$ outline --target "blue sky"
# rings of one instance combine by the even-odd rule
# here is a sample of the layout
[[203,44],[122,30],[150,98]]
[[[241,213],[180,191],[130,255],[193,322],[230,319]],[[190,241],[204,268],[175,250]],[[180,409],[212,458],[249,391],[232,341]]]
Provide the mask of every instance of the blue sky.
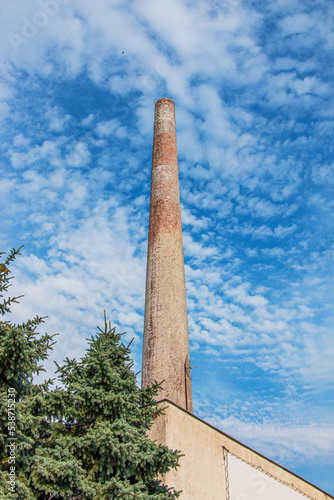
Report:
[[51,374],[53,359],[80,358],[86,347],[86,340],[103,321],[103,311],[131,339],[136,367],[139,371],[141,361],[154,101],[165,96],[175,100],[191,356],[195,414],[333,494],[334,447],[333,238],[333,139],[334,107],[333,93],[334,3],[320,0],[203,1],[23,0],[1,0],[0,34],[1,228],[2,251],[25,245],[15,264],[16,283],[11,291],[26,294],[20,305],[13,308],[13,320],[20,321],[37,314],[48,315],[44,330],[60,334],[47,368]]

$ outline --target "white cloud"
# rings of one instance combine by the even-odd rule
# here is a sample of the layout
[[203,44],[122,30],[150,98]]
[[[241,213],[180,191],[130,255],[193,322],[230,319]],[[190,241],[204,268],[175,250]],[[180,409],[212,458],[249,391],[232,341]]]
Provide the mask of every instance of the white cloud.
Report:
[[209,221],[208,217],[203,217],[203,216],[199,218],[195,216],[192,212],[184,207],[181,207],[182,215],[182,222],[184,226],[190,225],[193,229],[195,229],[202,230],[207,228]]
[[314,183],[319,184],[332,184],[333,182],[333,178],[332,174],[334,167],[333,163],[332,165],[315,165],[312,170],[312,179]]
[[288,34],[292,34],[308,32],[310,30],[314,27],[314,22],[310,16],[306,14],[297,14],[293,16],[288,16],[283,19],[280,23],[282,27]]
[[332,447],[334,443],[334,429],[332,425],[325,425],[320,428],[316,425],[312,424],[290,424],[283,425],[279,423],[267,421],[256,423],[249,422],[233,417],[222,419],[218,417],[214,418],[208,416],[207,419],[211,424],[223,430],[230,435],[235,436],[241,441],[251,446],[257,450],[280,461],[287,461],[292,464],[295,459],[302,460],[304,456],[310,453],[314,457],[330,456]]
[[119,120],[115,119],[99,123],[96,128],[96,134],[102,137],[107,137],[113,135],[117,137],[122,138],[126,137],[127,133],[126,127],[121,126]]
[[83,126],[87,127],[91,125],[95,118],[94,114],[92,113],[90,113],[87,117],[82,120],[81,123]]
[[29,143],[29,140],[25,138],[23,134],[19,134],[15,136],[13,142],[14,146],[21,147],[27,147]]
[[217,249],[213,247],[208,247],[203,245],[202,243],[196,242],[188,232],[183,232],[183,237],[184,251],[190,256],[196,257],[200,260],[205,260],[206,258],[215,256],[217,253]]
[[250,283],[244,283],[234,288],[227,288],[224,290],[225,294],[232,298],[238,303],[245,305],[249,305],[253,307],[257,307],[264,308],[267,306],[268,302],[263,296],[259,295],[250,295],[246,292],[250,289]]
[[27,165],[32,165],[39,161],[43,160],[47,158],[58,158],[60,154],[59,146],[59,142],[55,141],[45,140],[41,145],[37,145],[32,148],[26,153],[22,152],[18,152],[13,150],[9,150],[9,154],[12,166],[15,168],[21,168]]
[[49,120],[49,129],[52,131],[58,132],[62,132],[68,123],[71,119],[71,114],[70,116],[67,112],[66,114],[62,114],[61,110],[57,107],[53,107],[53,108],[47,111],[46,115]]
[[72,147],[72,151],[71,152],[68,156],[66,160],[66,161],[69,166],[76,167],[81,167],[85,166],[89,163],[90,159],[90,152],[88,147],[86,143],[79,141]]

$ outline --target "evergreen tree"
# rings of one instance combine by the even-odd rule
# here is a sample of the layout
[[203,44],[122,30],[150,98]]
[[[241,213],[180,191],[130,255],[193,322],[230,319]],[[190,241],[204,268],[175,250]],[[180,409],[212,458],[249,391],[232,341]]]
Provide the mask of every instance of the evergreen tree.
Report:
[[[153,399],[159,389],[159,384],[143,389],[138,389],[130,355],[130,345],[126,346],[121,342],[122,336],[105,320],[104,328],[89,340],[89,347],[84,357],[79,361],[66,359],[63,366],[57,365],[57,375],[63,386],[50,390],[53,381],[49,380],[43,384],[34,384],[32,377],[44,368],[38,364],[45,359],[54,342],[53,335],[38,336],[35,329],[44,319],[38,317],[21,325],[11,325],[8,321],[0,323],[0,352],[2,363],[0,374],[1,408],[0,451],[1,455],[0,498],[51,500],[112,499],[138,500],[143,499],[161,500],[179,497],[178,493],[161,484],[157,476],[178,465],[179,453],[149,440],[146,435],[156,416],[161,413]],[[6,442],[8,435],[8,389],[15,389],[16,401],[16,424],[15,493],[9,490],[7,481],[10,468],[8,448]],[[0,293],[7,290],[9,283],[9,265],[18,252],[14,250],[0,268]],[[2,314],[9,312],[11,302],[17,301],[18,297],[4,300],[1,309]]]
[[[38,386],[33,383],[33,376],[44,370],[40,363],[48,357],[48,352],[54,343],[53,336],[46,334],[41,336],[36,332],[37,328],[45,319],[37,316],[33,319],[19,325],[0,320],[0,457],[1,461],[0,476],[0,498],[9,498],[32,499],[37,497],[30,494],[28,474],[29,475],[30,460],[38,444],[39,436],[43,435],[43,430],[48,424],[41,416],[25,411],[24,401],[49,389],[50,381]],[[11,304],[17,302],[20,297],[13,297],[3,298],[4,294],[10,286],[10,265],[16,256],[20,254],[20,249],[11,252],[4,262],[0,263],[0,296],[4,300],[0,304],[1,317],[10,312]]]

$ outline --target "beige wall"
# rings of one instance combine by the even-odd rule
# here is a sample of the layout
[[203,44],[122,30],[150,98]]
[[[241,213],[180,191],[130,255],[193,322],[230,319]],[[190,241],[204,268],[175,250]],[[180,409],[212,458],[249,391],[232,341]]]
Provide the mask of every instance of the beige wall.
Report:
[[276,478],[281,482],[292,485],[305,495],[316,500],[329,500],[334,498],[307,482],[245,446],[191,414],[173,404],[168,401],[162,401],[160,405],[166,408],[163,415],[157,418],[150,432],[150,437],[171,448],[180,450],[185,456],[181,457],[179,469],[171,471],[162,478],[164,483],[178,490],[183,490],[181,500],[218,500],[226,499],[225,472],[223,464],[223,456],[222,447],[226,448],[230,453]]

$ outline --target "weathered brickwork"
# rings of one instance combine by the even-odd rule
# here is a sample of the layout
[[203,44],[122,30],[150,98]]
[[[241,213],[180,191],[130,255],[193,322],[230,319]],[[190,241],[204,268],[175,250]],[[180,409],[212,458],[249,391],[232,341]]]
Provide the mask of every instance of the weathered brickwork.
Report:
[[155,112],[152,168],[150,213],[146,289],[142,383],[144,387],[154,381],[163,382],[163,389],[159,395],[159,399],[167,398],[188,411],[192,411],[192,399],[190,369],[186,298],[183,250],[176,139],[175,124],[175,109],[173,100],[164,98],[156,101]]

